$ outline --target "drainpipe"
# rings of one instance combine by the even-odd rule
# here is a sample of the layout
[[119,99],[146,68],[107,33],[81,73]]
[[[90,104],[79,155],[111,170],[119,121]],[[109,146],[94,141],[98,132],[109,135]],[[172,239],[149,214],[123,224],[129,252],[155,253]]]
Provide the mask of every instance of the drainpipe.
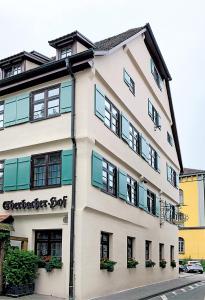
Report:
[[66,59],[66,66],[70,76],[71,74],[72,82],[72,93],[71,108],[72,106],[71,113],[71,134],[73,158],[72,169],[72,192],[71,207],[70,228],[70,258],[69,279],[69,300],[73,300],[75,299],[74,294],[74,259],[75,243],[74,245],[75,239],[75,218],[76,196],[76,159],[77,149],[75,135],[75,91],[76,83],[75,76],[72,70],[72,66],[69,58]]

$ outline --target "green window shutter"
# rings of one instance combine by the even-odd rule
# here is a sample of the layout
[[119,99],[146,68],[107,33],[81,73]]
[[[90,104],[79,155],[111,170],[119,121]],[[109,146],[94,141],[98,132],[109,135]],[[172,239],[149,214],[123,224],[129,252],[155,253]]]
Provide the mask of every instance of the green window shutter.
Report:
[[16,97],[5,101],[4,112],[4,127],[8,127],[16,124],[16,108],[17,110],[16,103]]
[[161,118],[158,112],[157,114],[157,124],[156,124],[160,129],[161,131]]
[[60,112],[63,113],[67,112],[71,112],[72,108],[72,81],[67,81],[62,83],[61,82],[60,95]]
[[154,68],[155,67],[152,57],[150,60],[151,72],[154,76],[155,75]]
[[129,134],[130,130],[129,126],[130,128],[129,122],[125,116],[121,115],[121,135],[122,139],[126,141],[129,145]]
[[29,95],[30,94],[27,93],[17,96],[16,101],[17,101],[16,108],[16,124],[24,123],[29,121],[29,109],[30,105],[29,100]]
[[147,190],[145,186],[144,187],[144,183],[139,183],[138,186],[138,199],[139,207],[145,210],[148,210],[147,205]]
[[160,157],[157,153],[157,170],[160,174]]
[[150,117],[153,117],[153,108],[152,104],[148,98],[148,113]]
[[178,189],[179,185],[179,174],[176,174],[176,186]]
[[31,158],[29,157],[21,157],[23,158],[18,158],[17,175],[17,190],[22,190],[29,189],[30,187],[30,172]]
[[68,185],[72,184],[72,168],[73,158],[73,154],[72,150],[63,150],[62,153],[62,170],[61,181],[62,185]]
[[156,197],[156,216],[159,217],[160,217],[160,198]]
[[167,179],[170,183],[171,181],[171,167],[170,169],[169,165],[167,165]]
[[144,137],[141,135],[141,155],[147,162],[149,159],[149,145],[146,141]]
[[96,84],[95,87],[95,113],[97,117],[99,117],[104,123],[105,113],[105,97],[104,93],[103,93],[99,90],[100,89],[96,87]]
[[16,159],[11,159],[5,160],[4,165],[4,191],[12,191],[17,189],[17,159],[15,158]]
[[92,154],[92,185],[101,189],[103,188],[103,159],[101,155],[93,151]]
[[127,174],[123,171],[119,169],[118,172],[118,194],[119,198],[124,199],[122,200],[127,200]]

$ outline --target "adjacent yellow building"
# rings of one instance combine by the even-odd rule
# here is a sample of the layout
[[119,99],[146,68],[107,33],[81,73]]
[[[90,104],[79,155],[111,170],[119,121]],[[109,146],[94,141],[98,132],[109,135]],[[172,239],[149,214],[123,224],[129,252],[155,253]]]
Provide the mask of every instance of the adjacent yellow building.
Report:
[[183,195],[183,201],[182,212],[188,216],[188,220],[179,229],[179,259],[191,258],[192,259],[205,259],[205,185],[204,178],[205,172],[204,170],[200,170],[184,168],[184,173],[180,177],[180,188]]

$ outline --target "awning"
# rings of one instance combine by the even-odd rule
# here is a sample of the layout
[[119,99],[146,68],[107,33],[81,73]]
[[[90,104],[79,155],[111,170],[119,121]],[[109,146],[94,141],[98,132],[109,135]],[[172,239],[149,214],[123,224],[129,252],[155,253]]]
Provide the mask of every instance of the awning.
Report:
[[0,214],[0,230],[7,231],[14,231],[13,223],[14,219],[13,219],[12,215],[8,214]]

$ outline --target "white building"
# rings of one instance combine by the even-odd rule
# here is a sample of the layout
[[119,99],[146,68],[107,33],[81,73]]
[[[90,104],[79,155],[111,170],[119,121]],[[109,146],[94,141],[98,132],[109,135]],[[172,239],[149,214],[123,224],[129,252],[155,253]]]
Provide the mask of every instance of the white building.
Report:
[[[149,24],[142,27],[133,29],[94,44],[77,31],[49,42],[52,47],[56,48],[56,59],[51,59],[37,52],[23,52],[0,61],[2,77],[0,81],[0,166],[1,211],[10,213],[14,218],[15,232],[11,233],[16,244],[20,242],[22,247],[34,250],[38,255],[48,259],[52,256],[58,256],[63,262],[63,269],[57,269],[48,274],[44,268],[39,269],[40,274],[36,282],[36,293],[68,298],[69,290],[71,299],[84,300],[139,286],[170,279],[177,277],[178,269],[170,267],[170,262],[177,258],[177,228],[172,222],[172,216],[175,212],[174,207],[179,202],[178,177],[182,164],[175,120],[169,85],[171,78]],[[118,262],[114,267],[114,272],[100,269],[100,261],[103,257]],[[169,206],[170,218],[166,217],[167,221],[160,225],[160,207]],[[140,263],[133,269],[127,268],[128,258],[134,258]],[[151,260],[157,264],[152,268],[145,267],[146,260]],[[167,261],[166,268],[161,268],[158,263],[163,259]]]

